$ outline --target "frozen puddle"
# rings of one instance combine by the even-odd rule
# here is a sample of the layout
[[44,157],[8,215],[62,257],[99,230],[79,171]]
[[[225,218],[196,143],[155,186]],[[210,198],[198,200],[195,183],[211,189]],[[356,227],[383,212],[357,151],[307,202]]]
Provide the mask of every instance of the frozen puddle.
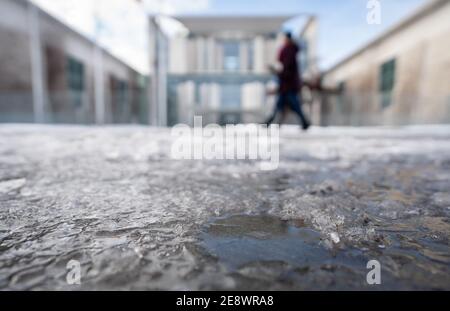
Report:
[[359,254],[353,256],[343,255],[342,251],[336,252],[326,249],[323,245],[320,233],[309,228],[294,225],[289,222],[265,215],[257,216],[240,215],[216,220],[208,225],[202,235],[203,244],[206,249],[221,262],[231,269],[236,269],[251,262],[269,262],[278,261],[301,267],[333,263],[340,263],[346,265],[362,265],[364,261]]

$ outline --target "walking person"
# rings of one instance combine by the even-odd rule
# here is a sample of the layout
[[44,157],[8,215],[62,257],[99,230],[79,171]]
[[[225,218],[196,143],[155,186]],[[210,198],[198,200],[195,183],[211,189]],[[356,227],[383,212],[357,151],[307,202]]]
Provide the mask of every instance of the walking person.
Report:
[[280,51],[278,59],[282,66],[282,70],[277,70],[271,66],[271,71],[277,75],[279,80],[278,97],[275,109],[273,115],[268,119],[266,123],[268,126],[272,124],[279,113],[284,114],[287,109],[288,108],[297,114],[301,122],[303,130],[307,130],[310,126],[310,122],[302,110],[302,104],[299,95],[301,88],[301,80],[299,72],[299,65],[297,60],[297,56],[300,50],[298,46],[294,41],[291,33],[287,32],[285,35],[285,41],[284,45]]

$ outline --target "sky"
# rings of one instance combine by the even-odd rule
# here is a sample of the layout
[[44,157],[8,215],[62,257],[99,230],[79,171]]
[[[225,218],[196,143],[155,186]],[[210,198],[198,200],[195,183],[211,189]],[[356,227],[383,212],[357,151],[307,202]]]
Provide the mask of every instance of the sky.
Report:
[[[304,13],[316,15],[319,19],[318,47],[319,51],[319,66],[323,69],[328,68],[376,37],[403,18],[409,15],[428,0],[379,0],[381,4],[381,25],[369,25],[366,20],[368,0],[234,0],[141,0],[144,4],[136,0],[32,0],[44,9],[72,27],[93,39],[97,38],[101,45],[115,55],[142,73],[148,73],[147,46],[147,14],[161,13],[168,15],[184,14],[207,15],[295,15]],[[96,15],[101,22],[96,22]]]

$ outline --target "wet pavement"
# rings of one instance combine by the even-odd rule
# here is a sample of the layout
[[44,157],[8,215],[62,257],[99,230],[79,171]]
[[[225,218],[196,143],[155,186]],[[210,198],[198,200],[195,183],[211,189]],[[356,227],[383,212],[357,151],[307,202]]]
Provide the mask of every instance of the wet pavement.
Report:
[[[281,136],[280,167],[274,172],[263,172],[256,161],[177,161],[170,158],[171,138],[169,130],[138,127],[102,128],[0,125],[0,290],[213,290],[217,289],[274,290],[413,290],[450,289],[450,126],[423,126],[400,128],[315,128],[307,135],[292,127],[283,128]],[[368,260],[378,260],[381,265],[382,285],[367,285]],[[77,260],[81,265],[81,285],[67,285],[67,262]]]

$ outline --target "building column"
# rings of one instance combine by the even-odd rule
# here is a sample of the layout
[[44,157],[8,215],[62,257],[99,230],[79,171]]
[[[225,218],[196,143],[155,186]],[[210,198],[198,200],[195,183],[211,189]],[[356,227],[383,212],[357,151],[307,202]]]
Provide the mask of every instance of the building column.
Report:
[[208,71],[210,72],[214,72],[216,69],[216,52],[215,54],[216,46],[215,40],[213,37],[209,37],[211,38],[208,38],[208,47],[207,51],[208,63]]
[[31,65],[32,81],[33,108],[34,116],[34,121],[37,123],[45,123],[45,101],[44,80],[44,76],[42,60],[42,51],[41,36],[39,18],[39,11],[37,7],[30,2],[28,2],[29,24],[30,46]]
[[266,71],[265,56],[265,52],[264,54],[265,48],[265,41],[263,36],[259,36],[254,39],[255,40],[254,45],[254,69],[255,73],[263,73]]
[[158,69],[157,67],[158,75],[158,94],[159,126],[166,127],[168,124],[168,94],[167,96],[168,79],[167,74],[168,76],[168,42],[164,34],[159,30],[157,34],[158,38]]
[[96,43],[94,47],[94,62],[95,80],[94,84],[95,94],[95,120],[97,125],[105,124],[105,88],[104,77],[103,52],[100,46]]
[[156,17],[152,17],[150,20],[149,27],[150,38],[149,42],[150,68],[151,81],[149,91],[151,92],[150,97],[150,115],[151,125],[158,126],[167,126],[168,120],[168,96],[167,92],[168,82],[167,76],[168,72],[168,43],[167,39],[161,31]]
[[215,69],[220,72],[221,71],[223,71],[224,63],[223,65],[224,54],[223,49],[223,45],[219,43],[216,43],[215,48],[216,67]]
[[206,39],[202,37],[198,37],[196,40],[197,52],[197,72],[202,72],[206,70],[206,61],[205,57],[206,43]]
[[158,104],[157,106],[158,98],[158,78],[157,74],[158,60],[158,56],[157,52],[158,48],[157,40],[158,42],[157,33],[158,30],[155,17],[151,17],[149,21],[148,27],[149,31],[149,42],[148,40],[149,48],[149,76],[150,74],[148,91],[149,105],[148,115],[149,124],[153,126],[158,126]]
[[100,8],[98,3],[95,3],[94,7],[95,29],[94,52],[94,62],[93,66],[94,70],[94,79],[95,101],[95,120],[97,125],[101,125],[106,123],[106,113],[105,92],[104,69],[104,54],[102,49],[100,45],[100,39],[102,31],[102,23],[99,12],[100,12]]
[[248,71],[249,63],[249,59],[248,55],[249,51],[248,43],[244,41],[240,43],[240,52],[239,50],[240,56],[240,71],[242,72],[246,72]]

